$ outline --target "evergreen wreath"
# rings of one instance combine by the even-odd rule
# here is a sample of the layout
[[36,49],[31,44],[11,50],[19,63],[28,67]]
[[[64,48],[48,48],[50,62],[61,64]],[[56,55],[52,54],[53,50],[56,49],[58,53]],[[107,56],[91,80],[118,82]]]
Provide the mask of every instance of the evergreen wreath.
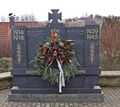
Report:
[[39,47],[36,56],[34,58],[34,63],[35,71],[41,76],[43,80],[47,80],[48,81],[52,84],[59,84],[59,78],[60,70],[58,66],[60,64],[64,74],[64,81],[67,82],[73,77],[75,76],[77,69],[77,60],[75,54],[75,52],[73,48],[74,44],[74,41],[72,40],[64,40],[58,39],[58,35],[55,31],[51,33],[50,38],[48,41],[42,44],[39,44]]

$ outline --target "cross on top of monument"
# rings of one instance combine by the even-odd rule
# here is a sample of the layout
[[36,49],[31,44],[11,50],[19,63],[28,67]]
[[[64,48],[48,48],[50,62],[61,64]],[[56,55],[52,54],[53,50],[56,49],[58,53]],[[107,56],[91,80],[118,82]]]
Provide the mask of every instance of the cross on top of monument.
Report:
[[61,18],[62,14],[57,12],[60,10],[58,9],[51,9],[52,13],[53,14],[50,13],[48,14],[49,18],[48,20],[51,20],[51,18],[53,23],[58,23],[58,19],[61,20],[63,20]]

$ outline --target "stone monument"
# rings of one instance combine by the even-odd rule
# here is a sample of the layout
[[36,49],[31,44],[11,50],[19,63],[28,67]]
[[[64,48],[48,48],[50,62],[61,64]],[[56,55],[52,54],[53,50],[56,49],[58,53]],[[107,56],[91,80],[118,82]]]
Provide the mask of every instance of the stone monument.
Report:
[[[98,81],[101,70],[99,67],[99,25],[86,25],[83,27],[65,27],[65,25],[64,24],[59,22],[59,20],[62,20],[61,15],[62,17],[62,13],[58,13],[59,9],[51,9],[52,13],[49,13],[49,17],[50,23],[49,23],[44,27],[31,28],[22,26],[12,25],[11,30],[12,28],[12,35],[11,33],[12,43],[12,52],[13,66],[12,73],[14,81],[15,86],[12,87],[10,92],[9,99],[11,101],[32,101],[51,102],[102,102],[103,100],[103,94],[101,90],[100,86],[98,86]],[[64,35],[67,39],[71,39],[75,41],[75,50],[78,62],[79,62],[78,72],[76,73],[75,77],[70,80],[70,81],[66,83],[66,87],[62,88],[62,92],[60,95],[58,92],[58,86],[49,84],[49,82],[45,81],[38,75],[34,72],[34,64],[31,63],[31,61],[34,57],[36,53],[38,43],[41,43],[49,36],[53,30],[56,30],[57,32],[60,36]]]

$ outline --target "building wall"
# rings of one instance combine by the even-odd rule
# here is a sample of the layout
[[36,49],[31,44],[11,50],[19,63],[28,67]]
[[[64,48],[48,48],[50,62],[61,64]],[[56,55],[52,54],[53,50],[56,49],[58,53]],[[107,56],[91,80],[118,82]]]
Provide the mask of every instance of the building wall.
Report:
[[[6,57],[11,56],[11,34],[10,23],[8,22],[0,22],[0,57],[6,56],[8,56]],[[38,22],[16,22],[15,24],[19,26],[34,27],[40,27],[40,23]]]

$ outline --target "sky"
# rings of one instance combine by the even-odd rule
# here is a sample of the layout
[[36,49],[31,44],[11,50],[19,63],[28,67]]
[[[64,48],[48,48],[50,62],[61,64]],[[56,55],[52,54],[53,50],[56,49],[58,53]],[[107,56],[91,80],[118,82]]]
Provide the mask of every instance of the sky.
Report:
[[107,16],[111,15],[120,16],[120,0],[1,0],[0,3],[0,16],[5,16],[7,18],[9,13],[13,13],[17,16],[20,16],[26,14],[31,14],[35,15],[36,19],[40,21],[44,21],[48,20],[48,12],[51,12],[51,9],[59,9],[59,12],[62,12],[62,19],[77,17],[85,16],[87,15],[94,14],[98,14],[103,16]]

